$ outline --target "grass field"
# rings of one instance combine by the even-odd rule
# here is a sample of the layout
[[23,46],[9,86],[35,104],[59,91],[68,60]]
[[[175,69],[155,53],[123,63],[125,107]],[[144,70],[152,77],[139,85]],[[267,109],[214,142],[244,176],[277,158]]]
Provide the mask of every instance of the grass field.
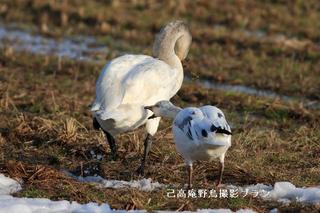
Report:
[[[68,2],[31,0],[27,1],[5,0],[0,3],[0,19],[3,24],[15,23],[18,28],[58,39],[62,37],[82,34],[95,36],[99,42],[111,48],[109,54],[104,57],[106,61],[124,52],[150,54],[154,35],[164,24],[173,19],[182,18],[190,22],[193,38],[193,42],[184,72],[194,80],[199,78],[224,83],[249,86],[316,102],[320,102],[320,24],[320,3],[316,1],[226,1],[164,1],[163,5],[155,1],[134,1],[126,4],[122,1],[66,1]],[[115,209],[146,209],[193,210],[207,208],[230,208],[234,210],[247,207],[262,213],[274,208],[286,212],[316,212],[319,206],[294,203],[287,205],[251,197],[231,199],[171,199],[166,197],[166,189],[149,192],[145,192],[134,189],[109,189],[97,188],[92,184],[79,182],[65,175],[62,171],[67,170],[80,176],[82,168],[99,167],[98,174],[107,179],[131,180],[138,179],[135,171],[140,162],[145,134],[143,129],[117,137],[120,157],[116,162],[110,159],[109,150],[102,133],[93,130],[89,105],[93,102],[95,82],[104,63],[78,62],[66,59],[60,60],[54,56],[42,56],[8,51],[8,46],[0,52],[0,172],[24,180],[23,189],[15,195],[22,197],[43,197],[55,200],[64,199],[85,203],[91,201],[100,203],[107,202]],[[320,184],[320,109],[311,109],[298,102],[289,102],[200,87],[191,82],[185,83],[172,102],[181,106],[216,105],[223,109],[233,129],[232,148],[227,152],[224,182],[237,185],[261,183],[270,184],[279,181],[289,181],[298,186],[315,186]],[[175,150],[169,121],[163,120],[152,147],[145,176],[164,184],[175,184],[182,187],[185,180],[185,172],[182,159]],[[199,163],[195,163],[195,188],[211,188],[218,175],[218,163]],[[94,151],[105,157],[102,161],[93,158],[89,151]]]

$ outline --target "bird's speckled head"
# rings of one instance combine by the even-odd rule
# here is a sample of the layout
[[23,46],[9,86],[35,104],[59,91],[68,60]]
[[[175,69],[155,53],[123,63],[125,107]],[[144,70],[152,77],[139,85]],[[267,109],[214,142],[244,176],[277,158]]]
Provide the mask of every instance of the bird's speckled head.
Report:
[[145,109],[150,110],[154,113],[154,116],[152,117],[159,117],[174,118],[181,109],[181,108],[178,107],[174,105],[169,101],[165,100],[157,102],[155,105],[150,106],[146,106]]
[[200,109],[193,107],[186,107],[188,108],[184,108],[183,111],[184,117],[189,117],[193,119],[202,119],[204,117],[202,111]]

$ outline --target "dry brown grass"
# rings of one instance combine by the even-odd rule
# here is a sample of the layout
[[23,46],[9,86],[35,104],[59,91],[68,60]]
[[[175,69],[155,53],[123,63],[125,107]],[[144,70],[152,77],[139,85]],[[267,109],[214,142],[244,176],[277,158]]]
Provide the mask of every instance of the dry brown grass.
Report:
[[[29,30],[31,26],[44,35],[56,37],[77,34],[95,34],[99,41],[111,49],[107,59],[117,56],[119,52],[151,53],[151,45],[155,34],[163,24],[173,19],[182,18],[190,21],[193,37],[193,42],[185,73],[194,78],[203,78],[231,84],[247,85],[319,101],[319,64],[320,60],[318,39],[320,35],[318,1],[295,1],[291,3],[271,1],[237,1],[229,3],[218,1],[166,1],[162,4],[155,1],[134,1],[125,4],[121,1],[51,1],[29,0],[25,1],[5,0],[0,3],[0,19],[4,22],[17,22],[20,28]],[[266,212],[275,207],[284,212],[316,212],[318,207],[295,203],[285,206],[279,203],[267,202],[250,197],[244,199],[204,200],[167,199],[165,189],[151,192],[144,192],[134,189],[102,189],[87,183],[81,183],[65,175],[61,170],[67,170],[82,176],[87,169],[90,175],[97,174],[109,179],[131,180],[140,178],[134,173],[140,162],[145,134],[143,129],[116,137],[119,150],[119,160],[111,161],[108,146],[102,133],[92,130],[90,113],[87,108],[93,99],[95,81],[103,64],[95,65],[65,60],[48,56],[44,57],[15,53],[9,45],[5,45],[0,58],[0,171],[23,181],[23,190],[15,195],[23,197],[44,197],[56,200],[65,199],[85,203],[94,201],[99,203],[106,202],[116,209],[145,209],[152,211],[159,209],[182,210],[195,210],[199,208],[251,208],[259,212]],[[277,181],[290,181],[298,186],[310,186],[319,185],[320,165],[319,127],[320,111],[308,109],[296,102],[291,103],[207,89],[185,83],[173,101],[178,105],[183,106],[211,104],[221,107],[232,125],[234,134],[231,149],[227,152],[224,182],[241,185],[259,183],[272,184]],[[184,164],[174,147],[169,121],[163,120],[152,146],[145,176],[165,184],[174,184],[181,188],[185,180]],[[218,175],[218,163],[197,163],[195,165],[195,187],[211,188]],[[91,151],[104,157],[102,161],[92,155]],[[258,37],[256,31],[262,31],[266,36]]]
[[[199,208],[227,208],[236,209],[249,207],[263,212],[275,207],[286,208],[280,204],[267,202],[252,198],[233,200],[188,200],[167,198],[165,189],[151,192],[142,192],[135,189],[98,189],[91,184],[80,183],[63,174],[60,170],[68,170],[77,175],[84,174],[83,170],[89,170],[91,175],[98,174],[108,179],[130,180],[140,178],[134,173],[140,162],[145,134],[143,128],[131,133],[121,135],[116,138],[119,149],[119,160],[113,162],[109,157],[109,148],[102,133],[93,130],[88,106],[93,99],[95,79],[100,69],[99,65],[84,64],[63,60],[61,70],[53,72],[58,66],[57,59],[39,56],[15,53],[14,57],[0,56],[2,86],[9,95],[1,96],[0,102],[4,104],[9,96],[12,104],[0,108],[0,124],[2,147],[0,154],[4,162],[0,165],[1,171],[24,180],[23,190],[16,196],[45,197],[56,200],[62,199],[75,200],[83,203],[91,201],[100,202],[108,202],[112,208],[123,209],[148,209],[195,210]],[[277,181],[288,180],[299,186],[313,186],[319,184],[319,130],[319,110],[307,109],[297,103],[285,103],[281,101],[205,89],[191,84],[184,84],[180,92],[172,101],[178,105],[183,106],[210,104],[217,105],[223,109],[233,127],[233,144],[226,157],[226,169],[223,182],[241,185],[259,183],[272,184]],[[152,146],[145,177],[150,177],[155,181],[166,184],[174,184],[181,188],[185,181],[185,172],[182,159],[175,150],[169,121],[163,120]],[[218,175],[218,162],[204,163],[195,163],[195,187],[211,188]],[[291,204],[288,208],[292,210],[302,208],[316,210],[314,206],[307,207],[300,204]],[[102,161],[91,155],[92,151],[105,157]]]
[[63,129],[61,134],[58,138],[64,142],[71,142],[71,143],[76,141],[77,137],[77,128],[76,121],[73,119],[67,119],[63,124]]
[[189,56],[190,62],[190,69],[186,71],[189,75],[232,84],[239,84],[276,91],[284,94],[307,98],[319,101],[319,71],[320,47],[318,41],[320,34],[319,19],[320,19],[318,10],[320,6],[318,0],[285,2],[263,1],[234,1],[221,3],[221,0],[205,1],[164,1],[160,2],[152,1],[130,1],[125,3],[121,1],[67,1],[40,1],[36,0],[18,1],[7,0],[0,3],[0,19],[6,22],[18,22],[23,29],[32,27],[46,35],[61,37],[66,35],[83,34],[95,34],[103,45],[107,45],[111,50],[107,58],[113,58],[120,52],[146,53],[151,55],[151,47],[155,34],[164,24],[173,19],[185,19],[190,22],[193,38],[193,42]]
[[[50,194],[57,197],[52,198],[57,200],[62,199],[68,199],[70,195],[73,200],[80,200],[83,202],[88,202],[92,201],[97,202],[101,202],[101,198],[105,198],[103,193],[99,189],[94,187],[89,184],[85,184],[77,181],[54,169],[47,166],[41,165],[30,165],[19,162],[9,161],[4,165],[3,171],[7,173],[12,177],[16,179],[22,183],[26,190],[25,192],[18,192],[22,195],[29,191],[29,196],[35,196],[40,195],[41,197],[47,195],[45,194]],[[42,192],[39,194],[36,189],[41,189]],[[98,193],[91,193],[94,189]]]

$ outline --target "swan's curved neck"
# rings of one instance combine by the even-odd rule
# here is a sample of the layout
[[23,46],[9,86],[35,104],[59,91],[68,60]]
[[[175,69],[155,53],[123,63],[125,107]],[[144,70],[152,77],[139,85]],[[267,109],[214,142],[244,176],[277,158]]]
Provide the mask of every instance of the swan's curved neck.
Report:
[[180,21],[169,23],[166,27],[162,29],[156,38],[153,49],[153,55],[168,64],[172,67],[177,69],[183,71],[183,68],[181,62],[187,56],[191,42],[191,35],[189,30],[187,26],[184,22]]

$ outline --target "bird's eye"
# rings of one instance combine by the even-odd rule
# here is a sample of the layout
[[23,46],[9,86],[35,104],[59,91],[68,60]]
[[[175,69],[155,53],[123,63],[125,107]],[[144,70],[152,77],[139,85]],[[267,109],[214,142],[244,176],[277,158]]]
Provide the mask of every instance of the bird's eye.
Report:
[[202,129],[201,133],[203,137],[207,137],[208,135],[207,131],[204,129]]
[[194,115],[195,115],[195,112],[193,110],[191,114]]
[[213,125],[211,125],[210,130],[212,132],[216,131],[217,128]]

